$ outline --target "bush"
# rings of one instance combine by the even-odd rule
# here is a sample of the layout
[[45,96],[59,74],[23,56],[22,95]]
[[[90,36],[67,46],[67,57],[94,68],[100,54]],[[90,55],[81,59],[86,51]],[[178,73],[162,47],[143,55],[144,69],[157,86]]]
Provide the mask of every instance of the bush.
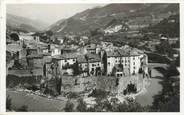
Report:
[[83,99],[80,98],[78,101],[78,105],[76,109],[78,110],[76,111],[83,112],[87,111],[87,107],[85,101],[84,103]]
[[28,110],[28,106],[24,105],[20,107],[17,111],[22,112],[27,112]]
[[6,109],[8,110],[12,110],[12,101],[9,95],[8,95],[6,99]]
[[31,84],[26,83],[22,86],[25,88],[29,90],[35,91],[39,90],[39,87],[35,85],[31,85]]
[[70,112],[74,111],[74,104],[72,102],[68,101],[67,102],[64,109],[66,113],[67,112]]
[[75,92],[69,92],[67,96],[67,98],[71,99],[72,98],[78,98],[79,96],[79,94]]
[[55,97],[58,96],[58,92],[54,89],[45,88],[47,89],[44,90],[44,94],[48,94]]
[[94,89],[91,94],[88,95],[88,97],[93,96],[91,97],[102,98],[106,98],[109,93],[109,92],[104,91],[100,89]]

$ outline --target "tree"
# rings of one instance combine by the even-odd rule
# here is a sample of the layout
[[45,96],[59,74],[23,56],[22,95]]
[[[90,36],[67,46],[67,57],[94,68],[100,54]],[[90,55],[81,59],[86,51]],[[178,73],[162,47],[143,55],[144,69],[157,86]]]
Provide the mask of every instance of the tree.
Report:
[[166,70],[168,71],[168,75],[167,73],[166,76],[162,84],[163,86],[162,92],[159,93],[161,94],[156,95],[154,98],[152,109],[154,109],[151,111],[167,112],[179,112],[180,108],[180,89],[179,80],[176,78],[170,77],[172,76],[176,76],[176,72],[174,72],[176,68],[175,69],[174,65],[170,65],[170,69]]
[[52,36],[53,34],[53,32],[49,30],[47,32],[46,30],[46,34],[49,36]]
[[6,99],[6,109],[8,110],[12,110],[12,100],[9,95],[8,95]]
[[13,32],[10,36],[12,40],[17,41],[19,40],[19,38],[18,34],[14,33]]
[[81,97],[78,101],[78,105],[76,109],[78,110],[76,111],[83,112],[87,111],[87,106],[85,102],[84,102],[82,98]]
[[171,62],[171,63],[168,68],[167,72],[167,76],[165,77],[178,76],[179,74],[179,73],[174,62]]
[[104,65],[103,69],[104,67],[104,71],[103,74],[105,75],[107,72],[107,54],[104,50],[104,53],[102,57],[103,67]]
[[64,109],[66,113],[67,112],[71,112],[74,111],[74,104],[68,100],[66,104]]
[[46,36],[47,34],[46,38],[47,36],[47,42],[50,43],[51,43],[51,36],[53,36],[53,32],[49,30],[50,31],[46,31]]

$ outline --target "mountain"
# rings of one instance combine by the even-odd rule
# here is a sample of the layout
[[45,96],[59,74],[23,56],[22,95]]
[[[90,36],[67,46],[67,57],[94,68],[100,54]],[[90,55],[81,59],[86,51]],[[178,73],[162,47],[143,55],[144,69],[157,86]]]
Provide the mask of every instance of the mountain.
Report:
[[[50,27],[50,30],[59,35],[62,35],[66,34],[71,33],[77,34],[93,30],[100,28],[105,29],[111,29],[107,31],[110,31],[117,28],[118,27],[120,31],[122,31],[122,27],[124,32],[126,29],[124,26],[130,26],[127,29],[137,30],[136,29],[141,26],[143,27],[151,24],[155,24],[158,23],[165,18],[167,18],[171,15],[174,14],[179,13],[179,4],[110,4],[103,7],[97,7],[92,9],[88,9],[73,16],[67,19],[63,20],[61,20],[57,22]],[[137,28],[135,27],[138,26]]]
[[62,19],[58,21],[53,24],[52,24],[44,30],[50,30],[52,28],[57,26],[58,27],[59,27],[61,23],[65,21],[67,19]]
[[39,31],[43,30],[49,25],[45,23],[38,20],[34,20],[27,18],[23,17],[10,14],[7,14],[6,23],[8,29],[15,29],[22,30],[30,32],[34,31],[32,32]]

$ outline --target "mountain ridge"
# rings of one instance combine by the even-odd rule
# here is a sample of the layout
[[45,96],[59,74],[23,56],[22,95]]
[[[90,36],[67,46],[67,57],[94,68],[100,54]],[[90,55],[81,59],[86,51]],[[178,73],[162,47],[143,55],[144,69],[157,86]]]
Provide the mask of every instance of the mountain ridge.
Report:
[[[177,13],[179,9],[179,5],[177,4],[109,4],[102,7],[100,7],[89,9],[86,10],[76,14],[73,16],[60,22],[61,23],[56,23],[60,26],[51,26],[50,30],[59,35],[74,33],[76,34],[96,29],[97,28],[101,28],[105,29],[107,25],[115,19],[119,19],[126,22],[126,21],[130,23],[131,24],[143,24],[143,25],[148,23],[152,24],[152,20],[156,20],[155,23],[158,23],[161,19],[169,17],[170,13]],[[142,20],[147,20],[145,21],[140,21]]]
[[31,31],[35,32],[36,31],[41,31],[45,29],[45,28],[49,25],[43,22],[38,20],[34,20],[29,18],[24,17],[15,15],[13,14],[7,13],[6,18],[6,22],[7,22],[6,24],[8,28],[13,29],[22,29],[29,32]]

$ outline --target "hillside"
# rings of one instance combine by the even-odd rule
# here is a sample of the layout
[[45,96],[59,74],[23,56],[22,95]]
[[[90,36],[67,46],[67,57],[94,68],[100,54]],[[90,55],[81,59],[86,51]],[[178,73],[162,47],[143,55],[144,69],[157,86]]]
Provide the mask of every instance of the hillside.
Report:
[[57,24],[52,24],[55,26],[50,27],[50,30],[59,35],[61,35],[71,33],[78,34],[89,31],[94,30],[98,28],[106,29],[110,28],[111,30],[114,28],[121,27],[119,30],[125,29],[126,31],[125,27],[123,27],[128,25],[130,27],[126,27],[127,29],[132,30],[137,30],[137,29],[145,27],[151,24],[153,25],[158,23],[165,18],[167,18],[171,15],[175,14],[179,12],[179,5],[177,4],[110,4],[103,7],[99,7],[91,9],[88,9],[73,16],[67,19],[63,20],[57,22]]
[[179,25],[180,25],[179,20],[179,16],[177,13],[176,15],[172,15],[169,17],[161,21],[157,24],[144,29],[144,31],[149,32],[154,32],[154,33],[167,35],[169,37],[179,37],[180,30]]
[[34,31],[40,31],[46,28],[47,26],[48,25],[42,22],[37,20],[33,20],[31,19],[18,16],[10,14],[7,14],[6,23],[8,29],[15,29],[29,31],[27,32]]

